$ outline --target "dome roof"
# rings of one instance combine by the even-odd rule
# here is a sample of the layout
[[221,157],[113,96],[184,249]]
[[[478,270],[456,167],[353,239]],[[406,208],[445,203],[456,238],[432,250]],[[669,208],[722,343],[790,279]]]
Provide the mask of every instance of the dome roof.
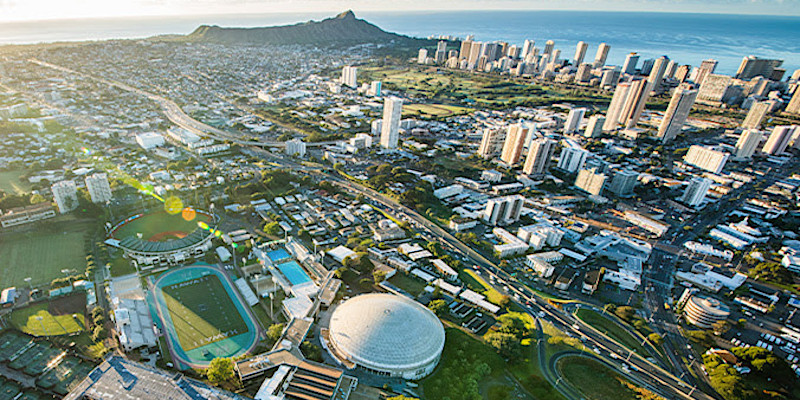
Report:
[[335,309],[331,317],[329,334],[331,340],[337,349],[344,353],[351,361],[374,369],[385,370],[411,369],[423,367],[437,360],[443,350],[445,339],[444,327],[434,313],[417,302],[402,296],[390,294],[365,294],[353,298],[344,302]]

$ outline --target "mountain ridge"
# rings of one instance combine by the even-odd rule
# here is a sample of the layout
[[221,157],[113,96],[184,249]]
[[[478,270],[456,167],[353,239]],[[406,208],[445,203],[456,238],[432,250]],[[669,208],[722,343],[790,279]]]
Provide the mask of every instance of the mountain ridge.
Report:
[[385,31],[377,26],[362,19],[358,19],[352,10],[348,10],[335,16],[318,21],[312,20],[291,25],[247,28],[225,27],[214,25],[202,25],[186,36],[186,40],[228,44],[262,44],[266,45],[301,44],[326,45],[351,45],[367,43],[405,42],[423,40]]

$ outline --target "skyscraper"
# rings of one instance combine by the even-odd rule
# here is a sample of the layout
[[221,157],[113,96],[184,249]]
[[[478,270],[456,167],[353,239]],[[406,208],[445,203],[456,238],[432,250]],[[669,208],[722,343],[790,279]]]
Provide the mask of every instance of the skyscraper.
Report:
[[519,124],[515,124],[508,127],[504,144],[501,156],[501,160],[506,164],[510,166],[516,165],[521,158],[523,150],[529,129]]
[[622,67],[622,72],[630,75],[634,75],[636,71],[636,66],[638,63],[640,55],[636,52],[632,52],[627,55],[624,63]]
[[573,65],[578,66],[582,64],[586,54],[588,48],[588,44],[582,41],[579,41],[576,46],[576,51],[573,60]]
[[751,158],[760,143],[763,136],[762,132],[756,129],[746,129],[740,135],[735,146],[736,151],[734,155],[736,159],[742,160]]
[[530,175],[541,175],[546,171],[555,148],[556,142],[547,138],[541,138],[532,141],[523,169],[523,173]]
[[342,70],[341,80],[341,84],[352,88],[357,88],[357,67],[349,66],[345,66]]
[[687,85],[682,85],[675,89],[658,131],[658,137],[664,142],[668,142],[674,139],[680,133],[692,107],[697,97],[698,92]]
[[619,197],[629,197],[633,195],[635,186],[636,186],[639,174],[637,172],[628,170],[617,170],[614,174],[609,185],[607,187],[608,191],[612,192]]
[[602,133],[603,125],[606,119],[603,115],[596,114],[590,117],[584,132],[584,136],[588,138],[592,138],[600,136]]
[[606,89],[612,89],[616,87],[618,83],[620,76],[620,70],[616,67],[604,67],[600,83],[601,88]]
[[632,82],[624,82],[617,85],[613,96],[608,108],[605,121],[603,125],[603,131],[611,131],[617,128],[620,116],[629,92],[631,90]]
[[649,85],[648,81],[642,79],[631,82],[631,89],[628,91],[624,106],[620,115],[618,122],[628,128],[634,127],[637,124],[649,97]]
[[786,150],[795,130],[797,126],[785,126],[775,126],[772,131],[762,150],[763,153],[770,155],[781,155]]
[[95,173],[88,176],[85,179],[86,188],[93,203],[104,203],[112,199],[112,193],[106,173]]
[[582,169],[589,154],[589,152],[583,148],[567,146],[563,147],[559,157],[557,168],[570,173],[574,173],[581,169]]
[[583,63],[578,66],[575,76],[575,81],[579,83],[583,82],[587,82],[591,79],[592,75],[591,73],[592,65],[587,63]]
[[714,73],[715,70],[718,63],[718,61],[713,59],[707,59],[702,61],[698,70],[696,78],[694,82],[698,84],[702,84],[707,76]]
[[520,195],[507,196],[491,199],[489,200],[481,218],[489,225],[506,225],[518,221],[526,198]]
[[701,204],[704,200],[708,191],[711,186],[712,182],[710,179],[701,177],[695,177],[691,179],[679,201],[691,207],[696,207]]
[[468,59],[467,58],[468,64],[468,69],[475,69],[480,58],[483,45],[481,42],[472,42],[470,51]]
[[663,56],[655,60],[653,67],[648,77],[649,88],[648,92],[652,91],[658,93],[660,92],[664,77],[665,72],[669,62],[669,57]]
[[773,79],[773,72],[782,65],[783,60],[771,59],[763,59],[752,55],[750,56],[744,57],[736,73],[735,78],[742,79],[749,79],[758,76],[762,76],[768,79]]
[[393,149],[397,148],[399,140],[399,130],[401,119],[403,100],[399,97],[391,96],[384,99],[382,126],[380,140],[380,145],[385,148],[389,149]]
[[691,72],[691,66],[689,65],[682,65],[677,68],[675,75],[675,79],[679,82],[683,83],[690,78],[689,77],[689,76]]
[[545,44],[544,51],[543,49],[543,54],[552,54],[554,49],[554,43],[552,40],[548,40]]
[[666,80],[671,79],[673,79],[677,71],[678,65],[674,60],[670,60],[667,65],[663,78]]
[[420,48],[418,52],[417,63],[420,64],[425,64],[428,57],[428,50],[424,48]]
[[596,196],[601,196],[607,178],[606,174],[598,173],[595,167],[590,169],[583,169],[579,172],[575,182],[576,187],[586,192]]
[[792,97],[785,110],[787,113],[796,114],[800,114],[800,87],[797,87]]
[[523,44],[523,46],[520,54],[520,58],[524,60],[528,57],[528,55],[532,53],[535,45],[535,41],[534,40],[526,39]]
[[63,214],[71,211],[78,207],[77,187],[74,181],[70,180],[65,180],[54,183],[51,187],[52,194],[60,212]]
[[763,120],[768,113],[771,107],[772,103],[768,101],[757,101],[752,104],[748,113],[741,126],[744,129],[759,129]]
[[610,50],[610,46],[605,43],[600,43],[596,55],[594,62],[594,67],[597,68],[604,66],[606,62],[608,54]]
[[575,108],[571,109],[565,122],[564,133],[567,134],[572,133],[578,130],[581,122],[586,111],[586,108]]
[[465,40],[461,42],[459,54],[459,59],[464,60],[468,59],[471,51],[472,45],[472,41],[469,40]]
[[504,129],[494,128],[486,128],[484,131],[478,153],[482,158],[487,159],[491,158],[500,153],[503,147],[506,136],[506,132]]

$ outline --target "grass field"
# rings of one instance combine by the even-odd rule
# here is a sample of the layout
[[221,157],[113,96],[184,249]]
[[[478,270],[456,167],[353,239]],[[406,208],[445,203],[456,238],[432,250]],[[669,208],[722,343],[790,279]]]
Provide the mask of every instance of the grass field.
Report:
[[401,272],[397,273],[388,280],[388,282],[405,291],[414,296],[419,295],[427,285],[425,282],[419,279],[416,279],[411,276]]
[[79,333],[85,329],[85,316],[80,313],[74,314],[55,315],[50,312],[48,302],[41,302],[12,312],[9,319],[12,325],[21,331],[34,336],[54,336]]
[[643,347],[639,341],[628,332],[613,321],[590,309],[581,308],[576,313],[577,317],[586,323],[620,343],[644,357],[649,357],[650,355]]
[[246,332],[247,327],[239,312],[219,278],[215,275],[209,275],[189,281],[170,285],[162,288],[167,308],[181,346],[186,351],[193,349]]
[[620,375],[596,361],[580,357],[569,357],[560,360],[558,366],[563,375],[564,379],[572,386],[583,394],[585,399],[590,400],[638,400],[640,397],[628,386],[623,382],[627,382]]
[[164,211],[145,215],[121,226],[114,232],[113,236],[119,239],[136,235],[142,233],[142,239],[148,240],[161,234],[167,232],[179,232],[184,234],[184,236],[198,229],[198,222],[211,223],[211,218],[202,213],[197,213],[194,219],[190,221],[185,220],[180,213],[175,215],[171,215]]
[[7,234],[0,239],[0,287],[19,286],[27,286],[24,279],[30,276],[32,285],[45,284],[56,278],[64,276],[62,269],[74,269],[82,272],[86,267],[85,237],[87,232],[77,226],[67,228],[68,232],[52,232],[40,231],[20,234],[12,236]]
[[403,106],[403,116],[406,117],[418,114],[422,116],[441,117],[447,117],[455,115],[460,115],[469,113],[474,110],[468,108],[441,104],[409,104]]
[[29,193],[31,189],[29,182],[24,182],[19,179],[26,171],[13,170],[11,171],[6,171],[0,172],[0,191],[12,194],[22,194]]

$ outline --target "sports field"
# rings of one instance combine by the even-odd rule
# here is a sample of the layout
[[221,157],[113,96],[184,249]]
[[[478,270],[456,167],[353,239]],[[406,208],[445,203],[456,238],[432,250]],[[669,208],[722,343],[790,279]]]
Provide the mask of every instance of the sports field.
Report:
[[42,302],[20,309],[13,311],[9,319],[11,324],[21,331],[34,336],[57,336],[78,333],[85,329],[85,317],[82,312],[62,314],[54,309],[46,302]]
[[163,287],[162,290],[167,307],[179,341],[182,348],[187,351],[247,332],[247,327],[236,307],[217,275],[207,275],[192,280]]
[[185,220],[181,213],[172,215],[164,211],[144,215],[120,226],[111,235],[118,239],[122,239],[131,236],[135,237],[140,233],[142,239],[152,241],[165,241],[183,237],[198,229],[198,223],[201,222],[211,224],[212,218],[208,215],[200,212],[196,212],[192,220]]
[[30,276],[32,285],[49,283],[53,279],[64,276],[61,269],[73,269],[77,271],[83,271],[86,267],[86,254],[84,245],[86,232],[79,227],[69,227],[67,232],[50,232],[42,230],[14,235],[3,235],[0,239],[0,287],[18,286],[17,287],[27,286],[24,279]]
[[31,189],[30,183],[21,180],[20,177],[27,172],[26,171],[16,170],[6,171],[0,172],[0,190],[1,190],[7,193],[16,194],[22,194],[29,193]]

